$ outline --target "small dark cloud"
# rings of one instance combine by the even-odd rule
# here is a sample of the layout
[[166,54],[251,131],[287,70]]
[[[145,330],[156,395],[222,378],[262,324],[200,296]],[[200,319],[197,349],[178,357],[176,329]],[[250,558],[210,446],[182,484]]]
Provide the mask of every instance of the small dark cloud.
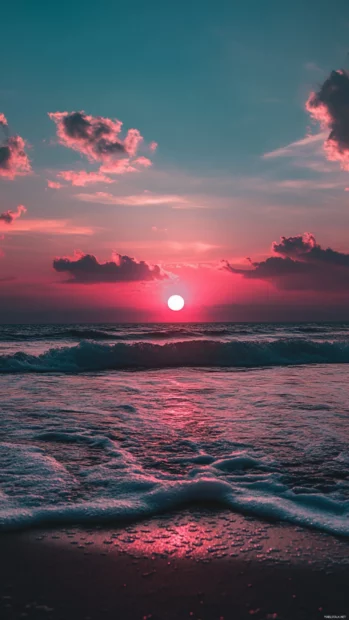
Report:
[[9,133],[7,120],[3,113],[0,113],[0,126],[4,134],[5,138],[0,145],[0,176],[13,180],[17,176],[23,176],[31,173],[31,165],[25,150],[26,142],[19,136],[10,136]]
[[12,224],[14,220],[20,217],[22,213],[26,213],[27,209],[22,205],[18,205],[16,211],[13,211],[9,210],[0,214],[0,221],[4,222],[7,224]]
[[144,261],[137,261],[133,258],[126,255],[115,254],[115,260],[103,263],[99,263],[96,257],[90,254],[80,255],[75,261],[69,258],[56,258],[53,262],[53,268],[58,272],[64,272],[69,273],[72,277],[70,281],[80,283],[86,283],[129,282],[159,280],[169,277],[158,265],[150,265]]

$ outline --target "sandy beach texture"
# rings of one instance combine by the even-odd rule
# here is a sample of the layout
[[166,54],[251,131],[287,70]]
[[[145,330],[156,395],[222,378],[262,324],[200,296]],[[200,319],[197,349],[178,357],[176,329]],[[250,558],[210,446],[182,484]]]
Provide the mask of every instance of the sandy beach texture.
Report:
[[4,619],[89,620],[109,619],[118,620],[226,620],[230,619],[305,620],[333,617],[349,618],[349,544],[346,540],[285,524],[278,525],[240,516],[227,511],[215,512],[205,509],[178,513],[120,527],[71,528],[5,533],[0,536],[0,617]]

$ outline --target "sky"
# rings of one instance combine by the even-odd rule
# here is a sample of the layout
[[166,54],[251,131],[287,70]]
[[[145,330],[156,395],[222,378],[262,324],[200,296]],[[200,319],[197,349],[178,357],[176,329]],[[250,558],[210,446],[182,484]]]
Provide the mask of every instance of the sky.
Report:
[[[157,0],[124,3],[106,0],[51,3],[15,0],[1,9],[3,59],[0,82],[0,322],[159,321],[237,321],[342,320],[349,318],[349,8],[347,0],[309,2],[194,0],[168,3]],[[167,298],[178,293],[185,299],[185,308],[176,314],[167,308]]]

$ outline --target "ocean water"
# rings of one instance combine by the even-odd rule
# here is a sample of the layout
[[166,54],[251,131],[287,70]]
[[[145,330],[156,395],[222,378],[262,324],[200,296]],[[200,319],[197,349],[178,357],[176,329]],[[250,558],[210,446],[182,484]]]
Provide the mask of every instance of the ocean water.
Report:
[[195,324],[153,325],[9,325],[0,327],[0,528],[4,530],[52,524],[123,522],[155,515],[192,505],[228,508],[236,512],[317,529],[337,535],[349,537],[349,324]]

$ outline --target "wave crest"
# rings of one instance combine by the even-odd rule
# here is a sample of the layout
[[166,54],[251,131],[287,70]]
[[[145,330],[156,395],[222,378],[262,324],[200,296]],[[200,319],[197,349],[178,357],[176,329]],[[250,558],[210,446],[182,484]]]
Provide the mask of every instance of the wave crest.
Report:
[[313,364],[349,363],[349,341],[322,342],[305,339],[281,339],[273,341],[236,341],[228,342],[204,340],[191,340],[161,344],[157,344],[146,342],[106,344],[84,341],[77,346],[52,348],[41,355],[33,355],[22,352],[0,356],[0,373],[49,372],[77,373],[91,371],[152,369],[180,367],[222,367],[231,368],[236,367],[249,368],[253,367]]

